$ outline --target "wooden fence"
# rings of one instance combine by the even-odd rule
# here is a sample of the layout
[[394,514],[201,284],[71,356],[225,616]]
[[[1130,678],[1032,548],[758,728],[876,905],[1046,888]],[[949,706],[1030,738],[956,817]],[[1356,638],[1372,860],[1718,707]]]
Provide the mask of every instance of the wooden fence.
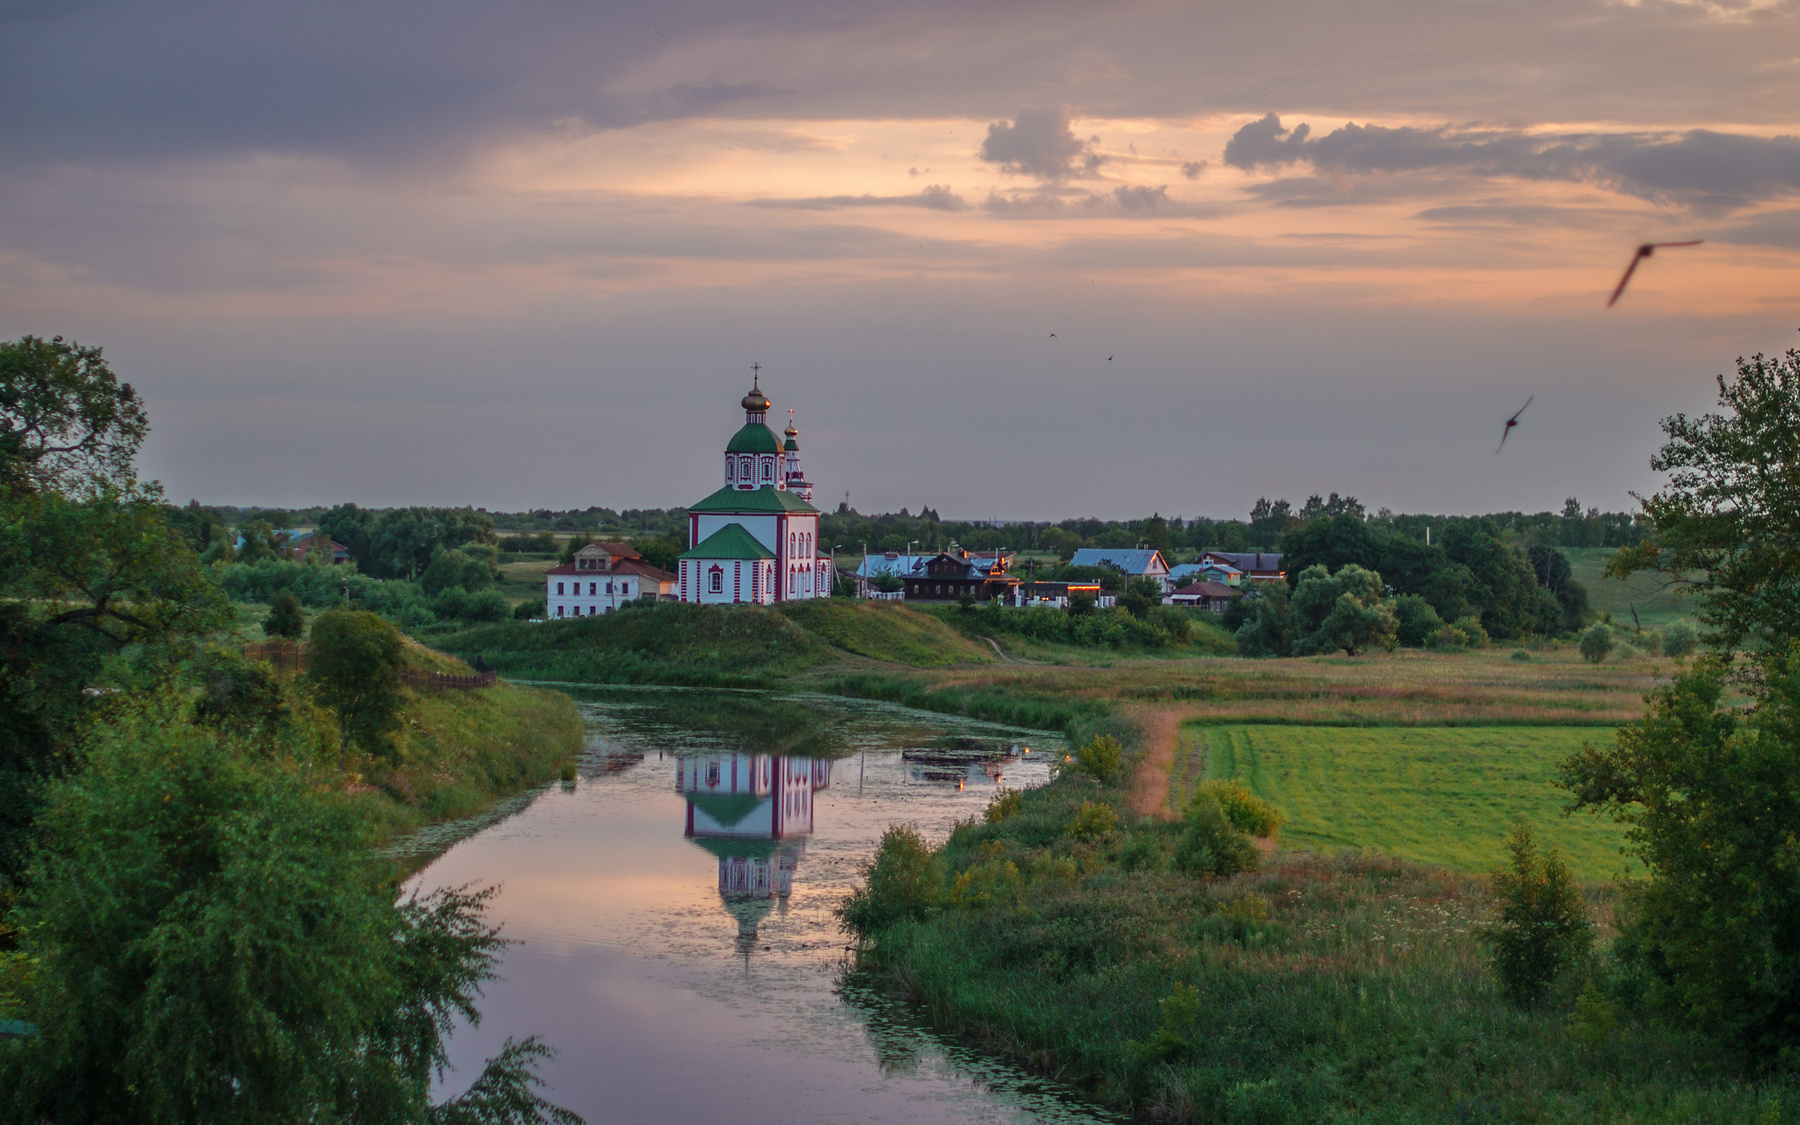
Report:
[[[400,670],[401,681],[409,687],[441,689],[474,689],[492,687],[497,681],[497,672],[491,669],[471,674],[452,674],[432,672],[415,668],[404,668]],[[287,641],[266,641],[245,646],[243,652],[247,659],[268,661],[278,674],[290,674],[305,671],[308,663],[307,645],[301,642]]]

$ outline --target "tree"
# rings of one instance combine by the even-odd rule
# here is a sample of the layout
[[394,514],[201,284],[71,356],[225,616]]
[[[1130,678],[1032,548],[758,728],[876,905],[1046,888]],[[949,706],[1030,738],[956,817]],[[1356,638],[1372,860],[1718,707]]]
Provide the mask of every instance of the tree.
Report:
[[1579,643],[1579,650],[1584,658],[1594,664],[1600,664],[1615,648],[1615,639],[1611,629],[1605,622],[1597,622],[1583,634]]
[[1572,568],[1563,553],[1546,544],[1537,544],[1530,548],[1527,557],[1537,575],[1539,583],[1555,597],[1561,610],[1563,631],[1574,632],[1582,626],[1590,612],[1588,594],[1584,586],[1573,578]]
[[[1539,587],[1536,572],[1521,551],[1502,540],[1499,527],[1488,519],[1457,520],[1444,530],[1442,543],[1447,561],[1467,567],[1473,583],[1469,598],[1479,610],[1483,626],[1495,637],[1510,638],[1526,633],[1555,634],[1561,622],[1562,609],[1553,596]],[[1446,613],[1446,606],[1438,606],[1440,615],[1451,621],[1463,614]]]
[[369,611],[337,609],[322,614],[313,621],[307,673],[321,703],[337,712],[345,737],[372,757],[394,760],[399,755],[393,736],[400,727],[400,709],[405,699],[400,677],[403,641],[397,629],[383,618]]
[[1707,641],[1723,652],[1747,645],[1759,650],[1783,652],[1790,638],[1800,636],[1800,468],[1800,353],[1790,349],[1784,357],[1739,359],[1735,379],[1717,376],[1721,412],[1692,419],[1679,413],[1661,424],[1669,440],[1651,460],[1652,467],[1670,475],[1664,488],[1640,503],[1653,530],[1637,546],[1622,549],[1609,560],[1607,574],[1618,577],[1652,569],[1699,595],[1697,615],[1709,630]]
[[1498,916],[1483,935],[1504,992],[1514,1003],[1529,1007],[1543,1002],[1556,978],[1591,947],[1592,931],[1586,917],[1584,899],[1555,847],[1540,856],[1529,825],[1520,821],[1505,842],[1511,862],[1493,874],[1492,892],[1498,906]]
[[1249,656],[1286,656],[1292,653],[1295,624],[1291,593],[1284,582],[1263,583],[1253,597],[1247,596],[1241,600],[1247,610],[1247,619],[1233,633],[1240,652]]
[[299,600],[291,593],[283,593],[276,598],[263,624],[264,631],[267,635],[298,639],[304,630],[304,618]]
[[466,1096],[442,1107],[429,1105],[430,1082],[446,1061],[443,1040],[455,1018],[478,1020],[473,1001],[504,943],[482,917],[488,892],[447,891],[395,899],[389,866],[368,850],[363,822],[354,807],[314,787],[294,769],[263,761],[248,739],[183,721],[180,698],[170,693],[100,724],[82,749],[80,771],[51,787],[38,848],[13,920],[35,970],[26,999],[36,1035],[0,1044],[0,1112],[13,1121],[203,1121],[481,1122],[576,1121],[535,1095],[533,1065],[546,1051],[533,1040],[508,1043]]
[[1393,599],[1392,606],[1396,621],[1395,639],[1399,644],[1410,647],[1423,647],[1446,624],[1427,600],[1421,596],[1408,594]]
[[1291,505],[1284,499],[1271,502],[1266,498],[1259,498],[1251,510],[1250,531],[1261,550],[1274,550],[1289,526],[1290,522]]
[[0,344],[0,898],[23,859],[22,848],[46,784],[65,769],[75,729],[104,696],[86,691],[107,675],[115,686],[170,673],[195,641],[230,621],[230,604],[208,579],[186,541],[169,526],[159,489],[136,481],[132,462],[148,427],[137,393],[116,379],[97,348],[28,336]]
[[420,577],[420,584],[428,595],[436,596],[451,587],[459,587],[466,591],[476,591],[492,585],[495,577],[495,568],[490,558],[473,556],[459,549],[440,548],[434,551],[430,563]]
[[1626,824],[1630,851],[1643,863],[1647,876],[1629,887],[1617,953],[1644,972],[1651,983],[1649,999],[1664,1014],[1768,1057],[1800,1047],[1800,842],[1800,651],[1766,652],[1762,682],[1752,686],[1749,708],[1725,706],[1727,672],[1719,658],[1703,659],[1649,696],[1645,718],[1618,731],[1611,744],[1588,745],[1562,765],[1562,784],[1572,793],[1575,807],[1606,813]]
[[1294,652],[1301,655],[1340,650],[1353,657],[1366,648],[1391,644],[1398,626],[1392,607],[1383,601],[1381,575],[1351,563],[1332,575],[1324,566],[1313,566],[1301,574],[1292,596]]
[[1353,514],[1321,515],[1302,526],[1289,531],[1282,538],[1283,565],[1296,585],[1299,573],[1313,566],[1322,566],[1334,570],[1350,565],[1372,570],[1379,567],[1382,550],[1374,532],[1362,518]]

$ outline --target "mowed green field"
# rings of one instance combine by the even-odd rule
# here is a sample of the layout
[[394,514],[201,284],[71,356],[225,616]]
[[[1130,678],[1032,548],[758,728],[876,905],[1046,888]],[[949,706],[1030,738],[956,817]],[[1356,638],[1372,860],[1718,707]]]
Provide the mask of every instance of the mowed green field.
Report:
[[1554,843],[1567,858],[1577,879],[1610,882],[1626,867],[1623,830],[1613,821],[1586,813],[1564,817],[1567,794],[1554,786],[1558,763],[1587,741],[1611,739],[1606,729],[1505,727],[1347,728],[1261,726],[1189,727],[1184,732],[1171,801],[1175,808],[1196,781],[1205,777],[1234,778],[1282,809],[1289,818],[1280,835],[1285,842],[1315,849],[1370,848],[1408,859],[1474,872],[1491,872],[1503,859],[1503,840],[1518,819],[1532,823],[1540,843]]
[[1614,621],[1628,628],[1632,626],[1631,607],[1635,605],[1639,620],[1646,629],[1665,626],[1679,620],[1692,620],[1694,604],[1690,599],[1677,600],[1665,577],[1652,572],[1639,572],[1624,580],[1604,578],[1605,563],[1615,552],[1615,548],[1560,548],[1570,563],[1573,577],[1588,590],[1591,608],[1596,612],[1611,612]]

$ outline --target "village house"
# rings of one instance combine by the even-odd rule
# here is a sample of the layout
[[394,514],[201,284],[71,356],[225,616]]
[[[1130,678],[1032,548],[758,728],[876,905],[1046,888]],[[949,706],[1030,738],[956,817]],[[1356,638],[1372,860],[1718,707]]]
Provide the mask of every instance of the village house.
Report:
[[[294,529],[277,533],[284,538],[283,550],[295,561],[305,561],[309,553],[316,549],[314,542],[320,538],[315,531]],[[329,551],[331,564],[338,565],[350,561],[351,555],[347,547],[325,536],[318,545]]]
[[1093,599],[1096,605],[1101,604],[1101,586],[1097,582],[1023,581],[1015,590],[1013,604],[1017,606],[1047,606],[1065,609],[1069,607],[1072,597],[1077,594],[1086,594]]
[[1207,609],[1216,614],[1222,614],[1231,600],[1242,595],[1241,591],[1225,584],[1209,580],[1197,580],[1173,591],[1163,599],[1164,604],[1178,606],[1189,606]]
[[1228,552],[1208,551],[1201,554],[1198,561],[1203,566],[1210,563],[1232,567],[1240,571],[1243,577],[1254,583],[1284,580],[1286,576],[1282,566],[1282,555],[1278,553],[1256,552]]
[[1131,578],[1154,578],[1163,590],[1167,591],[1170,568],[1159,550],[1150,548],[1121,549],[1117,548],[1082,548],[1076,550],[1070,562],[1071,566],[1093,567],[1108,566],[1118,569]]
[[640,554],[624,543],[595,541],[578,550],[571,562],[549,570],[546,574],[546,615],[548,619],[597,615],[610,612],[626,602],[642,597],[666,596],[673,593],[676,576],[644,561]]
[[1020,580],[1006,571],[1008,556],[991,553],[975,556],[958,548],[935,555],[905,575],[905,601],[944,602],[956,601],[966,595],[983,602],[996,598],[1009,602],[1013,600],[1013,592],[1020,584]]
[[819,512],[809,503],[812,487],[801,470],[796,429],[791,418],[783,441],[766,423],[771,401],[759,390],[760,367],[753,365],[753,390],[740,401],[746,420],[724,449],[724,486],[688,508],[690,549],[678,558],[677,595],[681,601],[708,604],[765,604],[824,597],[831,594],[831,560],[820,557],[817,539]]

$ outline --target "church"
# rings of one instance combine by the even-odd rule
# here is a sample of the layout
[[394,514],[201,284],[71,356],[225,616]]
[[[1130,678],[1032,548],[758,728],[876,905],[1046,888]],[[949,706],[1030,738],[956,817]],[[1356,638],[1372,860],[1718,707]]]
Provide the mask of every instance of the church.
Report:
[[746,421],[725,446],[723,487],[688,508],[690,549],[679,557],[676,593],[681,601],[708,604],[768,604],[830,596],[831,561],[820,556],[818,540],[819,512],[810,503],[812,488],[801,469],[796,429],[790,412],[784,441],[766,422],[772,403],[760,390],[760,366],[753,365],[753,388],[741,401]]

